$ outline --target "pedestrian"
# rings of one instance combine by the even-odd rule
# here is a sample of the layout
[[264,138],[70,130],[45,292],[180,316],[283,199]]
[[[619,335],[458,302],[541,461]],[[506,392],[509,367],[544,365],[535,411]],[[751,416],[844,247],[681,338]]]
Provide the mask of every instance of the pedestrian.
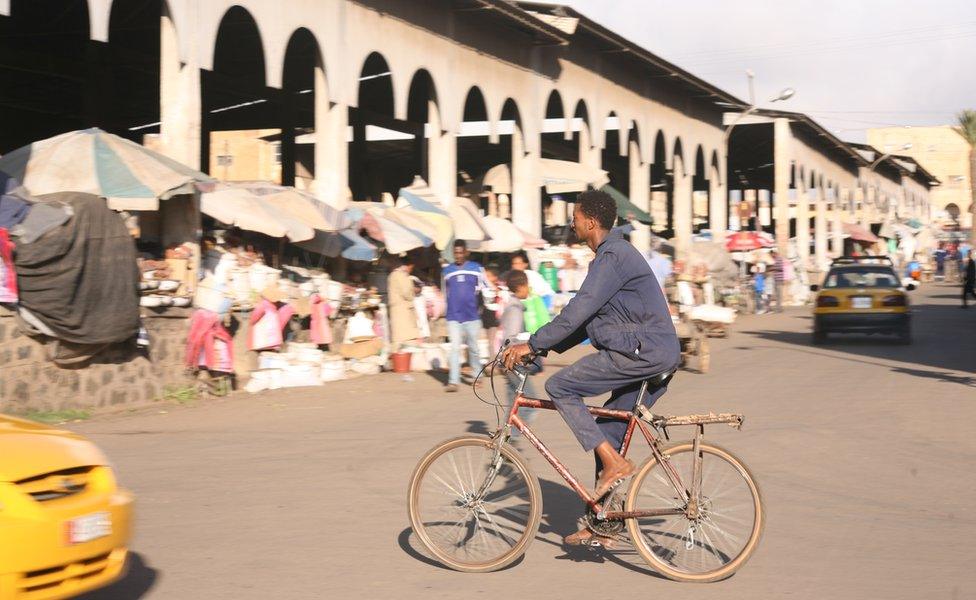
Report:
[[948,255],[943,243],[940,242],[938,248],[933,252],[933,256],[936,263],[936,271],[935,276],[936,278],[943,279],[945,275],[945,262]]
[[774,248],[771,252],[773,263],[769,269],[774,285],[774,290],[771,298],[775,298],[776,307],[774,312],[783,312],[783,307],[787,268],[786,261],[780,254],[778,250]]
[[447,307],[446,316],[451,349],[449,359],[449,376],[445,392],[456,392],[460,381],[460,355],[462,342],[467,345],[469,364],[473,378],[481,367],[478,349],[478,342],[482,326],[479,314],[479,296],[485,286],[484,270],[479,263],[469,260],[469,253],[465,240],[456,240],[453,245],[454,262],[446,267],[442,273],[442,288],[445,294]]
[[766,277],[764,272],[757,267],[754,267],[753,286],[755,297],[756,314],[762,314],[766,312],[765,301],[765,291]]
[[652,239],[651,248],[648,252],[647,257],[647,261],[659,284],[662,290],[665,288],[666,281],[674,271],[671,259],[667,256],[659,251],[661,243],[660,238],[656,237]]
[[391,343],[394,351],[398,351],[404,343],[415,341],[420,335],[416,310],[415,293],[415,286],[412,274],[414,267],[413,261],[406,257],[388,276],[387,287],[391,334]]
[[[514,269],[504,274],[505,285],[511,294],[505,304],[500,321],[503,339],[509,340],[514,343],[525,340],[519,339],[527,332],[525,319],[526,311],[524,300],[528,299],[530,293],[528,279],[525,272]],[[507,385],[507,398],[509,408],[513,404],[519,379],[512,371],[506,371]],[[529,397],[537,397],[531,376],[526,379],[523,393]],[[523,421],[528,423],[533,419],[535,410],[525,409],[519,413]],[[513,431],[512,436],[517,437],[519,432]]]
[[963,308],[968,308],[967,300],[970,295],[976,298],[976,251],[970,251],[968,260],[965,267],[964,274],[963,290],[962,294]]
[[489,350],[492,357],[497,353],[499,346],[499,313],[503,306],[503,295],[502,282],[500,281],[497,267],[490,265],[484,268],[485,278],[485,286],[482,293],[482,301],[480,309],[480,316],[483,328],[486,332],[489,343]]
[[546,279],[539,273],[529,268],[529,262],[527,256],[523,251],[514,255],[511,261],[512,269],[525,272],[528,279],[531,292],[540,296],[548,309],[551,310],[554,297],[555,291]]

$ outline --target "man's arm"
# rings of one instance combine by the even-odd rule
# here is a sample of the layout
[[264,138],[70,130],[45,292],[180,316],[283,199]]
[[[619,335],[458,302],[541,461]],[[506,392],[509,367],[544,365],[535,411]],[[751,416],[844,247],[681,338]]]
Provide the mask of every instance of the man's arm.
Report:
[[590,263],[588,272],[577,294],[552,321],[535,332],[529,339],[529,346],[536,352],[546,352],[580,329],[595,313],[621,289],[624,279],[617,270],[616,256],[609,252],[595,259]]

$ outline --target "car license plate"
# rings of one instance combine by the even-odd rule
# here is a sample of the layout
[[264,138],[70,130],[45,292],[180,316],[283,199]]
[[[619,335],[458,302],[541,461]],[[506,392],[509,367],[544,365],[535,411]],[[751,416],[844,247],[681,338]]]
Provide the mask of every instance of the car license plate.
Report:
[[852,297],[852,307],[855,309],[870,309],[872,306],[872,297]]
[[103,511],[69,520],[65,522],[65,539],[67,544],[77,544],[86,542],[110,535],[112,531],[110,513]]

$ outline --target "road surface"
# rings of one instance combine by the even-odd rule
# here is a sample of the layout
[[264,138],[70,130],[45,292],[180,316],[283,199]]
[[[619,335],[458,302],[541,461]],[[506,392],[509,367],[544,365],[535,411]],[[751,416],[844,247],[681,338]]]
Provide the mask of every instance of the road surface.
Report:
[[[433,377],[386,374],[309,388],[237,396],[190,406],[160,405],[71,425],[95,440],[114,461],[121,481],[137,494],[137,527],[130,572],[122,582],[88,599],[133,598],[457,598],[462,597],[591,598],[599,586],[615,597],[753,599],[758,598],[959,599],[976,597],[976,476],[976,371],[976,309],[960,310],[957,287],[929,284],[914,293],[915,344],[904,347],[881,337],[839,339],[819,347],[811,346],[809,308],[740,319],[729,339],[713,340],[712,371],[706,375],[681,372],[655,411],[668,414],[735,411],[747,415],[743,432],[717,425],[705,433],[743,458],[760,482],[769,515],[764,537],[752,560],[737,575],[716,584],[676,584],[652,574],[631,550],[612,552],[563,549],[559,539],[576,528],[579,502],[537,455],[530,458],[545,495],[542,526],[525,559],[503,572],[474,575],[443,570],[418,551],[405,508],[407,480],[418,458],[438,441],[464,432],[494,428],[493,410],[474,399],[469,390],[446,395]],[[542,436],[576,473],[588,475],[593,467],[555,413],[536,419]],[[550,373],[568,357],[550,360]]]

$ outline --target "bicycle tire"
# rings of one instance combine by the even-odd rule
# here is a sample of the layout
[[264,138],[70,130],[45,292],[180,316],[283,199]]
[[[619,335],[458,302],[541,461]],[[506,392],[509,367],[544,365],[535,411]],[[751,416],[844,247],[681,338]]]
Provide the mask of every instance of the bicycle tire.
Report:
[[[753,501],[753,523],[748,537],[739,552],[719,567],[701,572],[691,572],[677,568],[659,556],[660,548],[656,551],[650,544],[637,519],[628,519],[627,524],[633,546],[648,565],[661,574],[675,581],[706,583],[723,579],[733,574],[751,557],[761,538],[765,522],[765,516],[761,492],[751,473],[743,462],[726,450],[713,444],[702,442],[700,446],[703,456],[710,455],[728,464],[744,481]],[[666,507],[663,506],[638,506],[637,498],[645,481],[659,463],[652,455],[641,466],[632,481],[625,502],[625,511]],[[693,446],[692,442],[681,442],[662,451],[672,458],[683,453],[692,454]],[[690,521],[683,515],[668,518]],[[702,491],[704,497],[706,490],[706,483],[703,478]],[[690,473],[678,473],[690,479]],[[704,542],[700,542],[701,548],[705,548]],[[695,539],[691,538],[693,548]],[[716,551],[711,554],[722,554]],[[709,546],[716,546],[710,542]]]
[[[489,436],[467,435],[444,441],[427,452],[418,463],[411,477],[408,493],[408,513],[413,530],[422,544],[436,559],[449,568],[462,572],[479,573],[495,571],[509,566],[523,555],[536,535],[540,524],[542,508],[542,495],[539,483],[525,459],[508,444],[502,448],[502,457],[513,466],[513,473],[517,473],[524,480],[528,505],[524,527],[515,543],[508,550],[482,560],[464,561],[452,556],[435,542],[421,514],[424,502],[421,497],[426,477],[437,460],[453,450],[467,447],[485,450],[485,455],[490,457],[492,440]],[[494,526],[494,521],[488,521]]]

